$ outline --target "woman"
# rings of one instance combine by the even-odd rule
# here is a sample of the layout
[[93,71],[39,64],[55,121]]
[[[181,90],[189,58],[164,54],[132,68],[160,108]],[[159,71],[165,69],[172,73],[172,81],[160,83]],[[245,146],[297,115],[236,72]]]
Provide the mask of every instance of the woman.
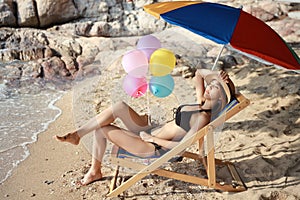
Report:
[[[167,150],[176,146],[183,138],[193,134],[209,123],[212,118],[223,109],[226,104],[230,101],[232,92],[234,93],[234,86],[229,78],[227,73],[223,71],[218,72],[205,69],[198,69],[194,78],[195,82],[195,86],[198,104],[182,105],[177,108],[175,120],[169,122],[149,134],[146,132],[151,128],[148,124],[148,115],[140,115],[125,103],[121,102],[115,104],[105,110],[90,120],[84,125],[78,129],[64,136],[54,136],[58,141],[71,143],[78,146],[81,137],[95,130],[95,138],[93,150],[92,165],[88,172],[80,182],[81,185],[86,185],[102,178],[101,167],[101,163],[105,152],[107,139],[116,145],[137,156],[146,157],[152,156],[155,154],[164,154]],[[123,122],[127,129],[123,129],[112,124],[118,118]],[[205,87],[204,79],[208,85]]]

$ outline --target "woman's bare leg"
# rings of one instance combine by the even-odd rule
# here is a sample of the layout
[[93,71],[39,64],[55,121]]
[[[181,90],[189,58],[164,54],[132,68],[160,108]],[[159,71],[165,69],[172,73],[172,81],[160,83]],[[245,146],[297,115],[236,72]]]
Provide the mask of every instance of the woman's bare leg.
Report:
[[102,178],[101,165],[103,157],[105,152],[107,141],[107,140],[99,130],[99,129],[94,132],[93,148],[92,157],[92,163],[91,167],[84,177],[79,183],[81,184],[79,185],[86,185],[97,180],[99,180]]
[[147,127],[148,123],[148,119],[147,115],[141,116],[125,103],[123,102],[119,102],[108,108],[97,115],[93,118],[91,119],[85,124],[75,131],[67,134],[68,135],[62,136],[55,136],[56,139],[63,142],[68,142],[75,145],[79,144],[80,138],[92,131],[110,124],[115,121],[116,117],[117,118],[121,119],[124,124],[128,129],[129,130],[133,132],[138,132],[145,129]]
[[151,156],[155,153],[155,149],[153,144],[146,142],[141,139],[139,135],[137,135],[134,133],[127,130],[121,129],[118,127],[111,125],[99,129],[103,135],[105,137],[113,143],[119,147],[120,147],[133,154],[138,156],[145,157]]
[[108,139],[116,145],[124,149],[133,154],[141,156],[151,156],[156,151],[153,145],[142,140],[138,136],[131,132],[124,130],[112,125],[108,125],[98,129],[95,131],[93,147],[92,163],[91,167],[84,177],[80,182],[81,185],[86,185],[102,178],[101,167],[102,160],[105,152],[107,140]]
[[93,182],[101,179],[102,178],[101,167],[101,162],[95,158],[93,156],[92,158],[92,165],[88,172],[85,174],[83,179],[81,180],[80,180],[79,184],[83,186],[86,185],[87,185]]

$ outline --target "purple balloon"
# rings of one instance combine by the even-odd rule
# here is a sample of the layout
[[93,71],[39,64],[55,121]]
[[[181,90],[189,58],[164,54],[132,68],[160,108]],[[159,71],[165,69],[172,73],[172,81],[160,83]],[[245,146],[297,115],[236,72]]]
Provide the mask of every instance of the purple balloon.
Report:
[[137,44],[137,49],[141,50],[146,56],[148,59],[149,60],[150,60],[151,54],[157,49],[161,48],[161,44],[159,40],[155,37],[151,35],[147,35],[141,38],[140,38]]
[[139,39],[138,43],[137,44],[137,49],[152,48],[156,49],[161,48],[161,44],[159,40],[154,36],[150,35],[146,35]]
[[132,97],[138,98],[139,97],[143,96],[146,92],[148,87],[147,80],[145,77],[136,77],[129,74],[127,74],[123,81],[123,88],[126,93]]

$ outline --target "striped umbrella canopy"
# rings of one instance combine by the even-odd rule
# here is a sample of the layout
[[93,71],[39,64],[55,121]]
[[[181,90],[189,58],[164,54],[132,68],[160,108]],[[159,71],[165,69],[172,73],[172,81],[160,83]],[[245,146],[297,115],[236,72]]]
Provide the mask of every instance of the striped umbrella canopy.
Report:
[[171,2],[164,2],[156,3],[144,6],[144,10],[159,19],[160,18],[171,24],[177,25],[220,44],[227,45],[251,57],[258,58],[290,70],[295,70],[296,72],[300,72],[300,60],[298,56],[288,44],[283,39],[280,35],[264,22],[250,14],[244,11],[240,8],[236,8],[221,4],[197,1],[173,1]]

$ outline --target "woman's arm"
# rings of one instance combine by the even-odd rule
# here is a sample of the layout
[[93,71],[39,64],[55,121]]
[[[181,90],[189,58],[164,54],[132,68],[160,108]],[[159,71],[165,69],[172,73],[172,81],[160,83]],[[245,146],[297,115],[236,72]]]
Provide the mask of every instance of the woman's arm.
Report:
[[198,115],[194,114],[191,118],[190,123],[191,128],[190,129],[187,133],[183,138],[181,141],[183,141],[191,136],[204,127],[208,124],[210,123],[210,116],[205,113],[199,113]]
[[140,135],[141,139],[147,142],[152,142],[157,144],[163,147],[168,149],[172,149],[174,147],[179,144],[179,142],[173,141],[168,140],[159,138],[156,137],[151,135],[144,132],[140,132]]
[[203,96],[205,89],[204,83],[204,79],[203,75],[202,75],[200,70],[198,69],[195,74],[194,80],[194,84],[196,92],[197,101],[200,105],[201,104],[205,101],[205,98]]
[[198,73],[199,74],[205,79],[206,76],[210,74],[217,74],[218,76],[219,72],[220,71],[214,71],[207,69],[197,69],[196,74]]
[[205,100],[205,98],[203,96],[205,89],[204,81],[206,76],[210,74],[219,74],[219,72],[218,71],[214,71],[207,69],[197,69],[196,74],[195,72],[194,83],[196,91],[197,102],[200,104],[202,104]]

